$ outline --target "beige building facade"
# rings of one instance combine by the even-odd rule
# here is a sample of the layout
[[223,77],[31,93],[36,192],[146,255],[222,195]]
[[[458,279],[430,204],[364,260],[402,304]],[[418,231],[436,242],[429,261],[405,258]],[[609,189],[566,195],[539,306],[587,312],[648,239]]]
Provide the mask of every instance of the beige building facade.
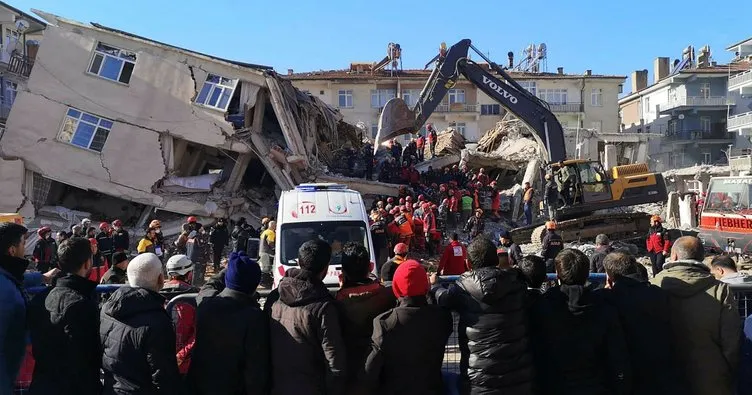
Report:
[[[371,71],[371,64],[353,62],[348,70],[339,70],[295,73],[290,69],[286,77],[293,81],[294,85],[340,110],[346,121],[355,124],[361,122],[370,128],[372,137],[376,133],[380,110],[389,99],[400,96],[412,107],[415,103],[430,73],[429,70]],[[581,75],[566,74],[562,73],[525,73],[511,72],[511,76],[527,90],[549,103],[551,109],[565,128],[571,131],[578,128],[607,133],[617,132],[619,124],[618,111],[618,96],[626,77],[616,76],[593,75],[589,70]],[[439,130],[452,126],[456,128],[471,142],[477,141],[485,132],[493,128],[505,113],[499,104],[462,77],[428,120]]]

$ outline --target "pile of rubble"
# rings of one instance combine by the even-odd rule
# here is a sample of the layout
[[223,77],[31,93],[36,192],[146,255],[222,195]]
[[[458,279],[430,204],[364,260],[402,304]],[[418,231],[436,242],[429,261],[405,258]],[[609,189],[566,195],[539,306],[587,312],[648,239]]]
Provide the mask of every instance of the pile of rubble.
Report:
[[476,148],[463,151],[463,161],[472,166],[483,167],[501,168],[519,170],[529,162],[540,157],[539,145],[531,137],[527,126],[517,119],[506,116],[501,121],[497,122],[495,128],[488,131],[481,137]]
[[[437,134],[437,141],[435,151],[437,156],[454,155],[458,155],[465,147],[466,139],[454,128],[450,127]],[[430,157],[430,152],[428,156]]]

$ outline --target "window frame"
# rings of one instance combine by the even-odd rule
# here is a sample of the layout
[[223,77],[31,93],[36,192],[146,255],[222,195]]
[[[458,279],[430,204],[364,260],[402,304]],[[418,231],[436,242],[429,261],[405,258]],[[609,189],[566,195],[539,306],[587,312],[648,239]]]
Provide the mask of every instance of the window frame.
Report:
[[522,87],[534,96],[537,96],[537,85],[536,81],[517,81],[520,86]]
[[[351,89],[338,89],[338,108],[354,108],[354,103],[353,90]],[[345,99],[345,106],[340,105],[342,97],[346,98]],[[348,103],[348,97],[349,99],[349,105],[347,105]]]
[[538,91],[538,98],[546,102],[551,105],[564,105],[568,104],[568,88],[539,88]]
[[[710,152],[703,152],[703,164],[705,164],[707,165],[712,163],[712,153]],[[706,159],[707,157],[707,161]]]
[[702,99],[707,99],[712,96],[711,95],[711,83],[709,82],[704,82],[700,84],[699,94]]
[[592,88],[591,91],[591,106],[594,107],[603,107],[603,92],[602,88]]
[[[234,79],[217,74],[208,72],[206,78],[194,100],[194,104],[209,109],[225,112],[228,108],[237,88],[240,79]],[[231,89],[225,106],[221,107],[207,103],[213,98],[213,93],[218,87],[222,89],[217,97],[217,105],[221,102],[223,96],[226,89]],[[207,93],[205,97],[206,103],[199,102],[205,87],[207,84],[212,85]],[[232,82],[232,87],[222,84],[222,78]],[[213,82],[208,80],[213,76],[219,78],[219,82]]]
[[370,102],[371,108],[378,109],[384,107],[386,103],[391,99],[396,97],[396,93],[394,89],[385,89],[371,89],[370,92],[371,98]]
[[[712,118],[708,116],[701,116],[700,119],[700,129],[703,134],[708,134],[712,133]],[[707,130],[705,127],[707,124]]]
[[[501,104],[481,104],[480,107],[480,115],[483,116],[489,116],[500,115],[501,108]],[[484,109],[486,109],[486,111],[484,114]]]
[[[56,138],[59,142],[63,143],[101,155],[110,134],[116,121],[72,107],[67,107],[64,117]],[[73,142],[79,130],[82,122],[93,127],[94,129],[89,138],[88,143],[84,146],[77,144]],[[90,148],[100,129],[104,130],[106,134],[100,150]],[[73,122],[73,129],[70,135],[70,139],[66,141],[64,135],[66,126],[69,125],[69,121]],[[84,119],[85,116],[98,119],[96,123],[90,120]],[[77,117],[71,113],[78,113]]]
[[[466,104],[466,93],[464,89],[453,88],[448,90],[447,95],[448,104],[451,106],[453,104]],[[459,100],[461,97],[461,101]]]
[[[92,52],[86,71],[87,74],[112,82],[126,86],[129,86],[134,73],[136,64],[138,60],[138,54],[134,51],[125,49],[105,43],[98,40]],[[112,79],[101,74],[108,57],[122,62],[116,79]],[[125,63],[129,63],[133,65],[130,71],[127,82],[120,81],[125,67]],[[100,49],[100,46],[108,47],[119,51],[117,56]],[[97,72],[92,71],[97,56],[101,56]],[[121,56],[125,53],[132,54],[135,59],[134,60]]]

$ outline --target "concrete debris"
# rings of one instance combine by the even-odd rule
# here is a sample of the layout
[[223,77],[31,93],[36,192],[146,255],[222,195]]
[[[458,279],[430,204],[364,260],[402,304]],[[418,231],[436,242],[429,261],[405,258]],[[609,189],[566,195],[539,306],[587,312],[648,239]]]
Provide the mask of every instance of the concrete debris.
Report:
[[456,154],[452,154],[450,155],[438,156],[434,158],[428,159],[415,165],[416,171],[423,172],[427,171],[429,167],[436,169],[440,169],[445,167],[454,165],[460,163],[461,159],[461,156]]
[[338,176],[327,174],[319,174],[316,178],[316,182],[345,184],[350,188],[359,191],[362,195],[385,196],[397,196],[399,191],[399,185],[375,181],[371,181],[363,179]]
[[472,167],[506,168],[512,170],[519,170],[530,161],[540,158],[540,150],[538,144],[531,138],[525,137],[531,135],[526,126],[519,120],[506,117],[501,121],[497,122],[495,128],[487,131],[479,141],[476,148],[463,151],[463,162]]
[[[437,134],[437,142],[435,150],[438,157],[445,155],[455,155],[459,154],[465,146],[466,139],[455,129],[450,127]],[[429,158],[431,154],[427,152]]]
[[731,170],[730,166],[704,165],[697,165],[695,166],[677,169],[673,169],[666,171],[662,173],[664,177],[683,176],[698,176],[701,174],[707,174],[713,176],[719,176],[728,175]]

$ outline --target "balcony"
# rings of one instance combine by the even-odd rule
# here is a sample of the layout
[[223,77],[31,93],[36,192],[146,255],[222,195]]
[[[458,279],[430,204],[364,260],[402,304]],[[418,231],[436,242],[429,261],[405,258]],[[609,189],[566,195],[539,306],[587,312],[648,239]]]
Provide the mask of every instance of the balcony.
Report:
[[30,76],[34,63],[34,59],[30,58],[31,57],[13,53],[9,59],[7,68],[8,72],[19,75],[26,78]]
[[664,134],[666,140],[674,144],[689,144],[694,143],[698,144],[707,143],[732,143],[735,137],[734,133],[728,132],[723,128],[723,124],[715,124],[709,131],[697,130],[679,130],[674,133],[667,131]]
[[739,90],[739,94],[743,95],[752,94],[752,69],[744,72],[731,76],[728,81],[728,91],[734,91]]
[[730,132],[732,132],[744,135],[752,135],[752,111],[745,113],[729,116],[727,122],[727,127]]
[[554,113],[575,113],[584,112],[582,103],[573,103],[569,103],[561,104],[549,104],[550,110]]
[[727,106],[731,105],[735,105],[733,98],[729,98],[725,96],[710,97],[692,96],[685,96],[681,97],[676,97],[671,99],[668,103],[659,105],[660,112],[665,112],[675,110],[694,108],[701,108],[706,110],[721,109],[726,109]]
[[436,108],[435,112],[442,113],[460,113],[465,112],[474,113],[478,112],[478,104],[453,103],[454,104],[439,104]]

